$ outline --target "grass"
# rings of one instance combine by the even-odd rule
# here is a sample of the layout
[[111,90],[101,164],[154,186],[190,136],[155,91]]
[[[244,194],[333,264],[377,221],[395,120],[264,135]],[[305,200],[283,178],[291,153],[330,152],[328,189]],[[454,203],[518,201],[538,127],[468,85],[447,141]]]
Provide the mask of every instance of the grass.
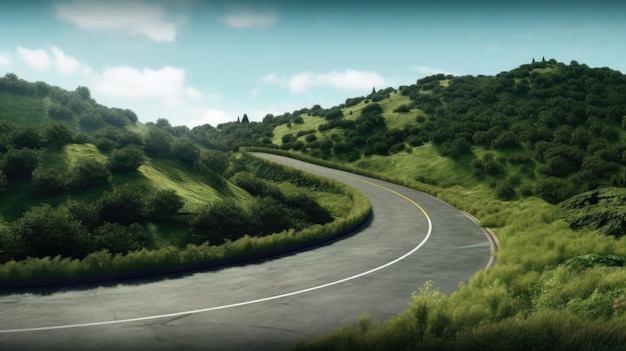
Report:
[[48,118],[47,107],[44,100],[5,92],[0,92],[0,104],[3,108],[0,111],[0,119],[22,125],[31,126],[38,126],[48,124]]
[[[457,163],[437,155],[431,144],[415,147],[411,153],[364,158],[351,164],[317,160],[321,164],[385,179],[424,191],[476,216],[483,226],[491,227],[499,239],[500,248],[496,255],[496,264],[492,269],[478,271],[467,284],[461,284],[456,292],[444,296],[428,285],[417,291],[407,309],[397,316],[384,321],[370,321],[366,314],[326,335],[310,339],[302,339],[294,346],[294,350],[375,350],[398,349],[414,350],[431,349],[455,350],[492,349],[589,349],[600,346],[613,347],[626,345],[626,337],[622,330],[626,325],[626,274],[623,267],[596,266],[580,271],[573,270],[562,264],[573,258],[590,254],[626,256],[626,239],[603,235],[592,229],[572,230],[564,219],[560,208],[533,196],[507,201],[498,199],[486,184],[472,176],[468,165],[472,157]],[[503,167],[520,173],[522,167],[504,162]],[[429,179],[428,184],[416,181],[419,176]],[[306,155],[291,153],[299,158],[307,159]],[[480,156],[485,150],[475,149],[475,153]],[[504,152],[495,156],[511,156]]]

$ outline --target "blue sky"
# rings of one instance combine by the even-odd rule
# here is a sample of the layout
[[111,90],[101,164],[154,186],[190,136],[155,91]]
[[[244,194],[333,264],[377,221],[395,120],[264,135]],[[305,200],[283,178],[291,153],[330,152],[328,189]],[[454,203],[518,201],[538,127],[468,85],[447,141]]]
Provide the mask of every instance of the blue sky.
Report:
[[344,103],[345,98],[366,95],[373,89],[408,85],[425,76],[440,72],[458,75],[493,75],[543,57],[567,63],[573,60],[595,67],[609,67],[626,74],[626,3],[595,1],[529,0],[521,2],[457,1],[314,1],[209,1],[193,0],[171,1],[149,0],[109,1],[41,0],[0,4],[0,75],[10,72],[30,81],[44,81],[70,90],[87,85],[96,101],[109,106],[133,109],[143,123],[166,117],[172,125],[194,126],[208,123],[214,126],[246,114],[254,121],[260,121],[268,112],[276,115],[319,104],[324,108]]

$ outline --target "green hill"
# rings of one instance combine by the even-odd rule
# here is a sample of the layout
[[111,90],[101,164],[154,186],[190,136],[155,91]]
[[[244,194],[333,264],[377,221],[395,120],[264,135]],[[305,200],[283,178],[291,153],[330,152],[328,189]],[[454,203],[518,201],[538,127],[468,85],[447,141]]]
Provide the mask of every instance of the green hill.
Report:
[[[184,126],[172,127],[166,119],[143,125],[130,110],[102,106],[92,99],[86,86],[70,92],[41,82],[30,83],[8,73],[0,81],[0,250],[0,276],[4,279],[71,275],[179,264],[239,255],[318,238],[339,232],[365,219],[369,212],[367,200],[352,190],[254,159],[250,156],[229,151],[227,146],[211,144],[204,128],[192,131]],[[353,203],[351,208],[336,206],[335,202]],[[292,180],[297,186],[285,184],[285,179]],[[90,262],[94,260],[101,262],[94,266]]]
[[[535,194],[554,204],[580,192],[604,186],[626,186],[626,77],[619,72],[604,68],[591,68],[573,61],[569,66],[552,60],[521,66],[516,69],[493,76],[465,76],[459,77],[436,75],[418,80],[416,84],[395,89],[389,88],[366,97],[347,99],[345,104],[327,109],[311,109],[304,114],[291,114],[288,121],[275,127],[272,141],[283,149],[291,150],[332,161],[349,162],[356,166],[390,174],[399,174],[427,183],[436,178],[453,181],[456,167],[471,169],[471,177],[457,180],[466,183],[488,183],[501,199],[517,199]],[[423,169],[424,160],[433,160],[432,149],[450,161],[437,160],[434,168],[446,174],[432,175],[433,169]]]

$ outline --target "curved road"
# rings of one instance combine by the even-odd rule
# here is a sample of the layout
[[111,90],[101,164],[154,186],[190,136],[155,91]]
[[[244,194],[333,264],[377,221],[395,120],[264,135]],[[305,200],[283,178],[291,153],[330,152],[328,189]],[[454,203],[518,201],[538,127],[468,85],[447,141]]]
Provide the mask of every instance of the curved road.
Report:
[[316,336],[334,330],[344,321],[353,321],[363,312],[369,313],[373,319],[380,320],[396,315],[408,306],[413,292],[429,279],[444,293],[450,293],[479,270],[485,268],[490,256],[489,243],[483,231],[470,219],[450,205],[422,193],[397,185],[340,171],[325,168],[274,155],[260,155],[266,158],[344,182],[364,192],[372,201],[373,215],[371,223],[355,235],[319,248],[253,264],[231,267],[173,278],[142,282],[129,282],[102,286],[74,287],[63,290],[44,290],[0,295],[0,350],[54,350],[58,349],[85,350],[139,349],[166,350],[278,350],[288,348],[300,337]]

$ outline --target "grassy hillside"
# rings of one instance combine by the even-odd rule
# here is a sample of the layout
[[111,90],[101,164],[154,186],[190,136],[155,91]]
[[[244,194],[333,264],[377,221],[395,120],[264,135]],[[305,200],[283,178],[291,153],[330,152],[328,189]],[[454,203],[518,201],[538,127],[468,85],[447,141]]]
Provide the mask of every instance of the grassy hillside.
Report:
[[568,65],[551,60],[527,65],[490,77],[457,77],[438,75],[418,80],[416,84],[347,100],[345,104],[325,109],[316,108],[272,118],[275,123],[273,140],[278,147],[300,157],[332,163],[337,167],[385,178],[429,193],[473,214],[494,231],[501,241],[495,268],[478,273],[451,295],[441,295],[430,283],[418,289],[406,311],[388,321],[374,322],[365,314],[325,337],[300,341],[295,350],[469,349],[587,349],[597,347],[622,347],[626,342],[622,329],[626,326],[626,272],[623,266],[626,250],[623,202],[626,180],[626,76],[606,68],[591,68],[573,61]]
[[[344,230],[364,220],[370,211],[367,201],[351,190],[256,160],[231,151],[223,144],[212,144],[202,128],[192,131],[184,126],[171,126],[165,118],[145,125],[138,122],[133,111],[102,106],[92,99],[86,86],[70,92],[41,82],[30,83],[8,74],[0,79],[0,244],[0,277],[17,279],[41,276],[71,275],[166,265],[212,259],[265,250],[304,240],[318,239]],[[306,189],[289,183],[308,184]],[[351,204],[355,206],[338,206],[334,203]]]

